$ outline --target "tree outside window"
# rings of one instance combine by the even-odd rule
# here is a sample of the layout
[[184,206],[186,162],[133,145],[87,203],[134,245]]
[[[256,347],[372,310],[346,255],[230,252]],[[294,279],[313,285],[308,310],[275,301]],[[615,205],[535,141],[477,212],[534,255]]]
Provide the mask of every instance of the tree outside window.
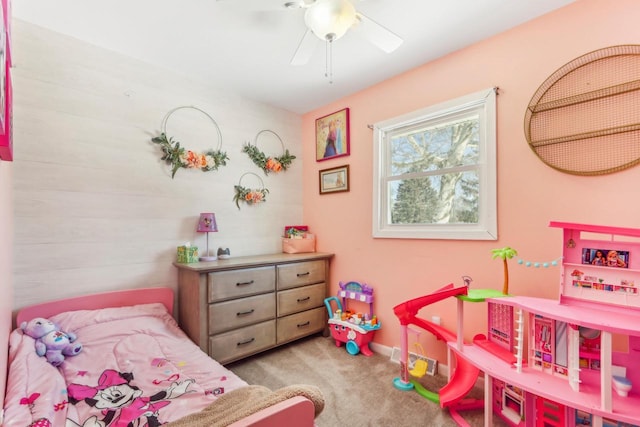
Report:
[[375,125],[374,178],[374,237],[475,239],[497,240],[495,181],[495,89],[490,89],[386,121]]

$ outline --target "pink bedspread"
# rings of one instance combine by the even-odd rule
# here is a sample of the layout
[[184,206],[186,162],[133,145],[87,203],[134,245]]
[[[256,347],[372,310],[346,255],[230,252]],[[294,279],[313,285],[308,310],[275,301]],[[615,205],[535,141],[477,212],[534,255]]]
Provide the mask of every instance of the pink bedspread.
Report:
[[67,358],[60,368],[56,368],[35,353],[34,340],[17,329],[10,335],[9,373],[5,403],[5,426],[44,426],[123,427],[130,424],[139,427],[163,424],[204,408],[221,394],[247,385],[244,381],[205,354],[187,338],[161,303],[136,306],[69,312],[50,317],[64,331],[75,333],[85,349],[76,356]]

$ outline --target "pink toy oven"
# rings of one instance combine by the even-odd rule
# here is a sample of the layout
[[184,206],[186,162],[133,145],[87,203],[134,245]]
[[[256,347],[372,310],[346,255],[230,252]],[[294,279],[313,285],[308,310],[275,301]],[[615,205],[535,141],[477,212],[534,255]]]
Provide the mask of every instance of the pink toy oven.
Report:
[[[328,312],[329,318],[328,322],[333,339],[338,347],[344,343],[349,354],[356,355],[360,352],[367,357],[373,354],[369,348],[369,344],[373,339],[375,331],[379,329],[381,325],[377,322],[377,318],[373,314],[373,289],[365,284],[361,284],[357,282],[340,282],[339,285],[341,289],[337,296],[342,297],[343,303],[336,297],[332,297],[326,298],[324,302]],[[358,301],[369,304],[369,314],[354,313],[347,309],[346,300],[351,300]],[[331,302],[335,302],[336,310],[333,309]]]

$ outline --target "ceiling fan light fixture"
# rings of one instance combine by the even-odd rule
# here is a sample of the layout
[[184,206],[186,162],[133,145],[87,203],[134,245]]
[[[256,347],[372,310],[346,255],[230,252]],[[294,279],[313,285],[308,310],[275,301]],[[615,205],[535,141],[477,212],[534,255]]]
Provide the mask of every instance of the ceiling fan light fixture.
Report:
[[355,7],[347,0],[318,0],[309,7],[305,14],[305,22],[308,28],[318,37],[322,40],[333,41],[338,39],[343,36],[346,32],[355,22],[357,18]]

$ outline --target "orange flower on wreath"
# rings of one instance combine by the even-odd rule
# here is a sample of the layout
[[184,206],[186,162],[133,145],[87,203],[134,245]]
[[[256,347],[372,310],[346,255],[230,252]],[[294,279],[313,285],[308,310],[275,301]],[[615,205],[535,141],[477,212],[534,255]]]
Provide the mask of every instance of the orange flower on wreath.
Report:
[[251,204],[259,203],[263,201],[264,197],[264,196],[261,192],[257,191],[251,191],[245,195],[245,201]]
[[270,170],[274,172],[280,172],[283,168],[282,163],[277,160],[273,158],[268,158],[268,159],[265,165],[266,169]]
[[188,149],[184,156],[183,160],[185,164],[186,164],[188,168],[202,168],[207,166],[207,160],[206,155],[194,152]]
[[253,204],[254,203],[258,203],[262,202],[264,197],[263,193],[259,192],[260,191],[256,191],[252,193]]

